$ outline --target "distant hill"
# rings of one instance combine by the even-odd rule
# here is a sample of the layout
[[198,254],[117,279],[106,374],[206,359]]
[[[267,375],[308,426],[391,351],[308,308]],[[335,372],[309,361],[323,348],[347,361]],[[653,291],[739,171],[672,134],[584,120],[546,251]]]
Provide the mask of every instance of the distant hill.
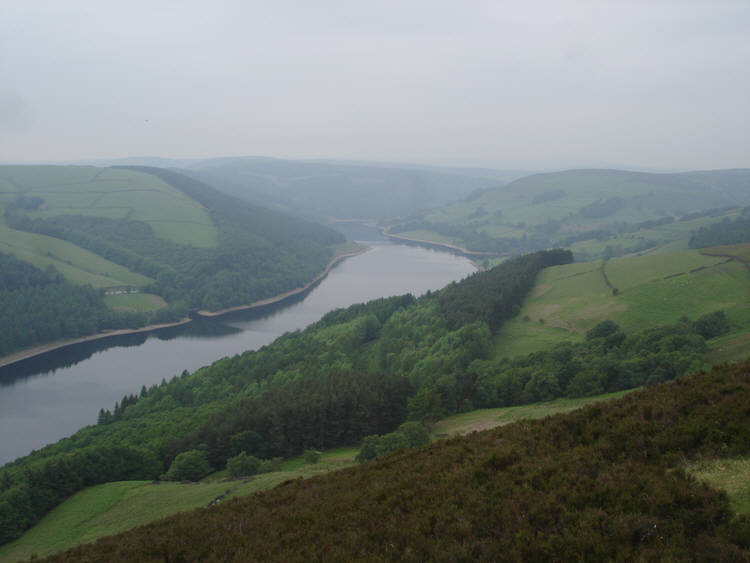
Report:
[[614,248],[619,244],[626,253],[652,247],[663,242],[658,234],[640,232],[684,221],[721,215],[750,204],[750,169],[661,174],[612,170],[575,170],[531,175],[516,180],[505,186],[476,192],[463,201],[419,215],[392,222],[391,231],[405,236],[455,244],[474,250],[494,251],[504,255],[559,245],[570,246],[593,240],[594,247],[580,248],[587,258],[600,256],[608,244]]
[[189,175],[228,193],[256,203],[321,221],[329,218],[378,220],[408,215],[443,205],[461,199],[476,190],[500,186],[523,175],[523,172],[512,172],[487,169],[456,169],[430,166],[398,164],[354,163],[335,161],[309,161],[248,157],[208,159],[185,166],[177,166],[183,174]]
[[[0,166],[0,253],[9,254],[40,269],[55,269],[66,281],[120,294],[112,305],[121,310],[130,308],[135,312],[149,302],[160,311],[129,316],[127,326],[140,326],[151,320],[174,320],[193,308],[213,310],[250,303],[300,287],[322,272],[334,255],[334,245],[344,242],[344,237],[332,229],[251,204],[228,195],[188,177],[162,169],[142,167],[99,168],[88,166]],[[48,341],[47,330],[37,326],[23,341],[27,345]],[[122,325],[111,316],[89,326],[89,333]],[[52,276],[45,285],[65,292],[67,287]],[[85,335],[85,328],[66,335],[53,330],[54,338]],[[151,293],[163,299],[143,300],[138,294]],[[0,355],[21,344],[9,347],[0,345]],[[32,298],[40,303],[41,294]],[[101,300],[96,291],[93,298]]]

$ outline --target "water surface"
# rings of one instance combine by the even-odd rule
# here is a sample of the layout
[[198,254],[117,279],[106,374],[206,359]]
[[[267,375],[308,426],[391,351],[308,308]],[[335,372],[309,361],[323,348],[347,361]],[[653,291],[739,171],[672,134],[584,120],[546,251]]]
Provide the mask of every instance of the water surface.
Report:
[[149,333],[135,334],[82,343],[0,369],[0,463],[4,463],[71,434],[83,426],[95,423],[100,407],[111,409],[125,394],[138,394],[143,384],[147,387],[187,370],[191,372],[222,357],[233,355],[268,344],[285,332],[302,328],[317,320],[330,310],[381,297],[411,293],[415,295],[440,288],[473,272],[474,268],[467,259],[445,252],[379,241],[368,242],[373,248],[366,253],[346,260],[338,265],[311,291],[292,302],[258,311],[239,312],[213,319],[200,319],[186,325]]

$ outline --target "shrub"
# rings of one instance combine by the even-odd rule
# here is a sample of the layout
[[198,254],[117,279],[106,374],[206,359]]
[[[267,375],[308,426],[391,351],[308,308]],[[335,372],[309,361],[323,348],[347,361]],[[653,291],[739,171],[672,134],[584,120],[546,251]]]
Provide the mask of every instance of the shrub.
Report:
[[247,454],[244,450],[241,453],[227,460],[227,469],[231,477],[236,477],[249,476],[257,473],[262,462],[259,458]]
[[189,450],[176,456],[169,469],[166,475],[167,479],[177,481],[185,480],[196,481],[213,471],[206,458],[205,453],[199,450]]
[[313,464],[317,463],[321,457],[321,452],[311,449],[307,449],[303,454],[303,458],[306,463]]

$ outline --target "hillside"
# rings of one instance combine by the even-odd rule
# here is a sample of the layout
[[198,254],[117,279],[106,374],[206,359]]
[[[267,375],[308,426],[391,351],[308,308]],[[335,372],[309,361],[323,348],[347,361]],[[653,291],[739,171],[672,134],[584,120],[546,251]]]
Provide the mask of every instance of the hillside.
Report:
[[463,198],[475,190],[501,185],[523,174],[483,169],[457,169],[410,165],[288,160],[246,157],[203,160],[188,167],[177,166],[180,172],[200,180],[232,195],[289,213],[323,221],[330,218],[379,220],[408,215],[444,205]]
[[[110,321],[92,323],[88,333],[123,326],[141,326],[149,322],[179,319],[191,308],[214,310],[253,302],[303,286],[321,272],[334,255],[333,246],[344,241],[343,236],[330,229],[243,202],[180,174],[153,168],[98,168],[83,166],[1,166],[0,171],[0,253],[9,254],[42,270],[52,268],[71,284],[89,285],[106,293],[118,293],[102,301],[100,292],[91,298],[110,305]],[[2,353],[57,338],[78,336],[86,330],[62,330],[46,336],[47,320],[33,326],[32,335],[2,349]],[[117,311],[129,312],[125,321],[118,319]]]
[[571,260],[568,251],[548,251],[521,257],[417,299],[407,296],[383,299],[331,312],[304,331],[287,334],[260,350],[220,360],[215,364],[123,398],[112,410],[101,409],[98,424],[5,466],[0,477],[0,527],[5,541],[13,539],[73,492],[98,483],[163,476],[180,480],[187,460],[196,468],[190,479],[218,470],[247,455],[266,459],[258,464],[274,464],[274,458],[295,456],[308,449],[326,449],[356,445],[366,436],[379,435],[380,444],[398,443],[397,429],[405,420],[428,423],[472,408],[520,405],[561,397],[584,397],[668,381],[703,367],[706,342],[727,332],[729,324],[724,313],[715,312],[667,326],[625,332],[612,322],[601,323],[588,332],[584,342],[509,361],[492,359],[492,341],[531,289],[540,270]]
[[476,192],[461,202],[393,222],[389,231],[404,236],[455,244],[474,250],[510,254],[553,246],[571,247],[579,259],[625,254],[654,248],[690,238],[690,232],[726,216],[734,215],[743,206],[750,205],[750,170],[709,171],[678,174],[655,174],[614,170],[571,170],[522,177],[505,186]]
[[[95,484],[119,480],[152,479],[169,471],[177,458],[201,448],[206,470],[224,468],[229,458],[243,451],[267,459],[297,455],[309,447],[324,449],[357,444],[365,435],[390,433],[409,416],[428,419],[457,411],[460,404],[470,400],[474,390],[455,379],[474,359],[487,355],[491,329],[513,314],[513,305],[522,299],[543,267],[571,260],[568,252],[550,251],[522,257],[418,299],[409,295],[379,300],[331,312],[305,330],[287,334],[262,349],[218,361],[192,374],[187,373],[124,398],[113,407],[102,408],[97,425],[84,428],[73,435],[5,466],[0,474],[0,542],[11,540],[73,492]],[[247,432],[259,437],[246,443]]]
[[[606,261],[576,263],[549,268],[541,274],[517,316],[504,325],[495,344],[497,357],[522,355],[563,342],[577,342],[583,340],[587,331],[603,320],[614,320],[626,330],[676,322],[683,316],[694,318],[715,310],[724,310],[732,324],[734,337],[750,331],[750,276],[744,254],[748,253],[750,245],[617,258]],[[612,287],[618,288],[614,295]]]
[[287,482],[270,491],[190,513],[182,514],[51,557],[50,561],[188,560],[231,561],[262,559],[283,561],[380,559],[429,560],[573,560],[750,560],[750,520],[734,514],[727,496],[690,476],[683,465],[687,460],[749,455],[748,433],[737,430],[749,425],[750,363],[729,366],[631,394],[611,402],[536,421],[527,421],[448,441],[309,480]]
[[[12,561],[29,558],[33,554],[47,556],[102,537],[122,532],[176,513],[206,506],[219,497],[223,502],[232,498],[239,498],[270,489],[290,479],[307,478],[325,474],[355,465],[358,448],[350,447],[324,451],[319,459],[313,463],[305,460],[303,455],[285,460],[278,470],[249,477],[235,478],[227,477],[227,471],[216,472],[197,483],[138,481],[115,482],[95,486],[79,492],[46,515],[38,524],[17,540],[0,547],[0,560]],[[480,410],[453,416],[442,420],[433,427],[433,439],[452,437],[511,423],[523,419],[537,419],[561,412],[568,412],[589,404],[609,400],[623,393],[573,399],[562,399],[522,406]]]

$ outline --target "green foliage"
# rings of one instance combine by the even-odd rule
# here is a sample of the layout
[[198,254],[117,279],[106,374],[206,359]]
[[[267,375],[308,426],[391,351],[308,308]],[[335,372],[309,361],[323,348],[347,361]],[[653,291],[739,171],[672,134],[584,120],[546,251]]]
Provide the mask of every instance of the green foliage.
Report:
[[73,338],[94,333],[103,329],[134,328],[144,325],[149,320],[146,315],[135,313],[118,313],[107,308],[100,293],[90,287],[75,285],[67,281],[51,268],[43,271],[9,255],[0,253],[0,348],[0,356],[9,354],[19,349],[55,340]]
[[[726,206],[748,205],[750,198],[747,192],[748,170],[741,170],[680,174],[653,174],[614,170],[570,170],[525,176],[507,185],[478,192],[475,196],[425,213],[413,215],[392,225],[389,231],[410,236],[417,231],[421,240],[451,243],[471,250],[511,255],[559,246],[572,246],[577,258],[591,260],[602,257],[608,245],[613,257],[679,241],[685,249],[691,232],[700,224],[707,226],[732,210]],[[739,243],[742,237],[722,239]]]
[[709,226],[700,228],[692,234],[689,244],[691,248],[703,248],[724,245],[729,245],[750,242],[750,217],[748,217],[748,209],[746,208],[743,216],[737,217],[733,220],[726,218],[719,222],[714,223]]
[[322,453],[319,451],[312,449],[306,449],[303,454],[303,458],[306,463],[313,464],[318,463],[321,457]]
[[[705,342],[690,322],[651,331],[626,334],[621,331],[515,360],[492,360],[489,356],[491,332],[483,317],[488,309],[476,307],[477,297],[484,296],[502,310],[512,310],[512,298],[527,291],[535,281],[532,274],[553,252],[506,262],[484,277],[471,279],[417,299],[410,296],[383,299],[333,312],[307,329],[286,334],[265,348],[217,361],[212,365],[122,398],[113,411],[100,412],[100,423],[15,463],[12,479],[30,464],[87,446],[110,444],[130,445],[148,449],[161,463],[161,474],[188,450],[204,452],[210,467],[221,468],[243,451],[252,456],[273,458],[261,463],[258,473],[274,466],[274,458],[296,456],[309,449],[324,449],[359,444],[368,435],[360,460],[411,447],[425,438],[418,425],[401,426],[405,421],[432,422],[444,416],[481,407],[524,404],[567,395],[586,395],[599,391],[613,391],[672,379],[701,366]],[[463,283],[472,288],[471,293],[461,288]]]
[[586,340],[591,340],[597,338],[604,338],[618,332],[621,328],[614,321],[606,320],[598,324],[586,332]]
[[233,435],[230,439],[229,444],[230,450],[233,455],[241,452],[245,452],[249,455],[264,458],[266,455],[266,447],[260,434],[252,430],[246,430]]
[[80,449],[72,453],[57,454],[38,462],[25,465],[22,469],[10,466],[8,476],[3,481],[11,486],[0,493],[0,543],[4,543],[18,536],[26,529],[37,522],[45,513],[76,491],[98,483],[131,479],[147,479],[156,477],[161,469],[155,454],[139,448],[124,446],[99,446]]
[[724,312],[722,311],[716,311],[702,316],[695,321],[694,326],[694,330],[704,338],[708,340],[725,334],[729,331],[729,322]]
[[52,560],[143,559],[195,560],[208,553],[223,558],[294,560],[302,552],[307,559],[376,560],[410,557],[416,560],[748,560],[747,520],[734,518],[726,495],[698,482],[680,467],[685,459],[749,454],[750,436],[741,430],[750,425],[750,363],[686,378],[562,415],[518,423],[448,441],[315,479],[290,481],[272,490],[217,506],[215,510],[184,514],[68,551]]
[[[5,211],[6,223],[17,230],[31,232],[67,241],[156,280],[149,289],[171,302],[184,301],[188,306],[214,310],[235,305],[245,304],[302,286],[321,272],[333,255],[330,246],[343,241],[343,236],[328,228],[285,216],[235,199],[196,181],[176,173],[154,168],[109,169],[105,173],[125,175],[138,185],[155,183],[174,196],[169,201],[156,198],[152,209],[122,216],[110,216],[99,213],[74,213],[62,206],[59,212],[48,214],[32,212],[21,206],[8,206]],[[155,208],[168,215],[174,202],[185,203],[184,211],[191,209],[205,218],[218,233],[218,241],[208,244],[164,232],[163,225],[153,218]],[[185,226],[197,218],[182,223],[178,218],[163,224],[185,231]],[[195,231],[193,224],[186,230]]]
[[430,443],[429,433],[425,425],[419,422],[409,421],[399,426],[397,430],[393,432],[379,436],[375,435],[367,436],[363,439],[360,450],[355,459],[360,463],[374,459],[387,456],[399,451],[419,447]]
[[235,477],[250,476],[258,472],[262,462],[262,460],[254,456],[247,454],[244,450],[237,455],[228,459],[226,464],[228,472],[231,477]]
[[440,293],[439,298],[449,324],[453,328],[475,321],[481,320],[488,324],[492,332],[496,332],[504,321],[517,314],[519,305],[533,285],[537,275],[543,268],[572,262],[572,253],[566,250],[558,249],[530,254],[504,263],[501,267],[497,267],[487,271],[478,272],[464,280],[459,284],[452,284]]
[[197,481],[206,475],[213,471],[207,460],[204,452],[199,450],[188,450],[177,455],[170,466],[166,476],[167,479],[175,481],[189,480],[190,481]]

